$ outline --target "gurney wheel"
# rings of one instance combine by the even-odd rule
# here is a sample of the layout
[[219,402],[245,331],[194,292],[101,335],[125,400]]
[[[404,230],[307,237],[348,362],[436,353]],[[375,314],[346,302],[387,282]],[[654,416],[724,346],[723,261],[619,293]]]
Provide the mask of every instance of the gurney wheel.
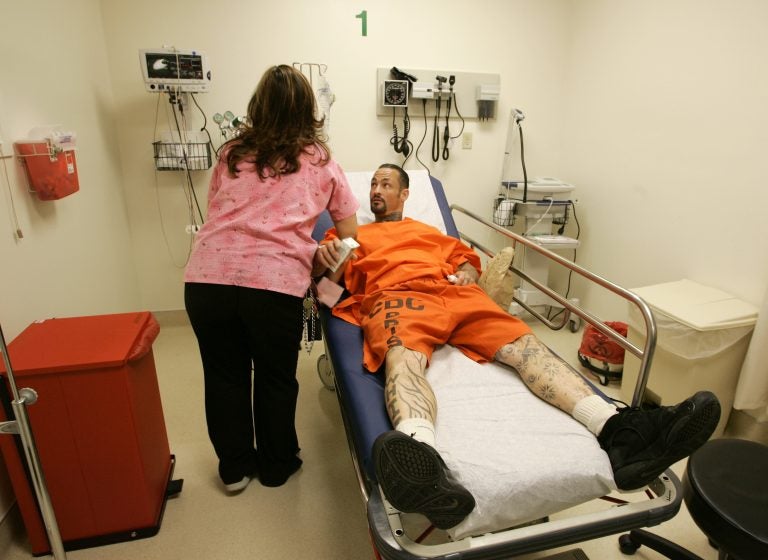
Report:
[[625,534],[620,536],[618,540],[620,549],[623,554],[628,555],[634,555],[636,551],[640,548],[640,545],[634,542],[629,534]]
[[582,321],[580,317],[575,317],[577,318],[570,319],[568,327],[570,331],[570,332],[575,333],[579,331],[581,327],[582,323]]
[[335,390],[335,383],[334,374],[331,363],[326,354],[322,354],[317,361],[317,369],[320,380],[326,389],[333,391]]

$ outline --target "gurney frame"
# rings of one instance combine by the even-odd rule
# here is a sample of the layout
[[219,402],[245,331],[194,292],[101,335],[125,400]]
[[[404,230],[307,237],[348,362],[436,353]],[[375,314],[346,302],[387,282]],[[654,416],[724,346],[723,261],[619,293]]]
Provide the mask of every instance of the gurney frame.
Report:
[[[402,514],[390,506],[380,492],[370,465],[366,458],[370,452],[363,433],[369,428],[356,425],[348,408],[352,398],[357,398],[356,387],[350,388],[350,366],[342,362],[341,355],[362,344],[362,335],[359,329],[332,316],[329,310],[323,308],[321,315],[327,357],[321,359],[335,377],[335,388],[357,478],[366,508],[371,537],[377,557],[389,560],[411,560],[432,558],[444,560],[475,559],[483,560],[504,559],[620,533],[636,528],[652,526],[671,519],[679,510],[682,502],[681,485],[676,475],[669,469],[650,484],[644,492],[619,497],[609,496],[605,498],[613,507],[546,520],[542,522],[436,544],[423,544],[410,536],[403,527]],[[543,292],[564,308],[563,318],[556,324],[523,302],[517,301],[523,308],[550,328],[557,330],[568,324],[573,313],[640,359],[641,365],[632,401],[633,407],[641,403],[656,342],[656,325],[649,307],[641,298],[522,236],[496,225],[457,205],[448,207],[440,181],[430,177],[445,220],[448,233],[458,236],[475,249],[491,257],[494,253],[475,240],[459,232],[455,225],[453,213],[462,214],[508,238],[513,245],[521,244],[528,250],[537,251],[561,266],[628,301],[638,309],[645,322],[646,339],[642,348],[634,345],[594,314],[562,296],[515,267],[510,265],[510,271]],[[362,350],[353,349],[352,361],[361,364]]]

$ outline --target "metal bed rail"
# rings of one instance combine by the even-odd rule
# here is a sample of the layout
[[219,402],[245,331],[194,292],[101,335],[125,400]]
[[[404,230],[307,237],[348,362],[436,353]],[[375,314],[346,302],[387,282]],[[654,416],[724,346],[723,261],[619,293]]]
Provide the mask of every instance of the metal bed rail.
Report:
[[[646,338],[642,349],[632,343],[625,337],[607,325],[598,317],[580,306],[575,304],[511,264],[509,269],[563,307],[565,311],[562,322],[558,324],[554,324],[540,313],[515,297],[514,301],[550,328],[556,330],[562,328],[568,321],[571,313],[576,314],[610,339],[635,356],[640,360],[640,367],[631,405],[640,406],[646,388],[657,337],[656,323],[649,306],[637,295],[593,273],[536,243],[530,239],[497,225],[458,205],[451,205],[449,209],[463,214],[488,227],[500,234],[512,240],[514,246],[518,243],[545,256],[558,264],[626,300],[636,306],[644,320],[646,331]],[[460,236],[472,247],[478,249],[489,256],[493,256],[493,252],[460,231]]]
[[681,482],[670,469],[648,486],[652,491],[647,500],[626,502],[616,506],[595,511],[587,511],[532,524],[436,544],[422,544],[411,539],[401,525],[400,514],[386,502],[378,491],[370,494],[368,507],[368,519],[373,539],[380,557],[386,560],[505,560],[524,554],[544,551],[575,544],[588,540],[619,534],[635,528],[654,526],[673,518],[679,510],[683,500]]
[[37,402],[38,396],[34,389],[26,388],[18,389],[16,383],[6,341],[0,326],[0,351],[3,355],[3,359],[7,375],[7,379],[13,399],[11,404],[15,419],[0,423],[0,435],[18,435],[23,448],[32,484],[37,500],[51,550],[52,557],[56,560],[66,560],[66,553],[45,478],[27,410],[28,406]]

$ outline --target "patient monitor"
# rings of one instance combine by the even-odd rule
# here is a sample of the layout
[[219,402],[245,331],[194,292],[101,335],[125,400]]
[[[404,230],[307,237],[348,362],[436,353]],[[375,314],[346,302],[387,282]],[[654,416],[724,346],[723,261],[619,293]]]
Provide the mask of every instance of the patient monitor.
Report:
[[211,79],[211,73],[206,55],[200,51],[169,48],[157,48],[139,50],[141,68],[147,91],[152,92],[209,92]]

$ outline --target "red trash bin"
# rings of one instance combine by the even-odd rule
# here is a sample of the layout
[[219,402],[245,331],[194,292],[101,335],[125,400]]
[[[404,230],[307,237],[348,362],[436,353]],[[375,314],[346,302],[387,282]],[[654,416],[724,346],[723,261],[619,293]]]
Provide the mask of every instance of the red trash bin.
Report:
[[[33,388],[38,394],[38,401],[27,409],[43,471],[65,549],[70,550],[153,536],[159,529],[169,489],[180,490],[179,481],[171,481],[175,459],[170,453],[151,346],[159,331],[159,326],[150,312],[131,313],[43,320],[32,324],[7,346],[17,386]],[[34,555],[50,553],[50,547],[17,437],[0,437],[0,444]],[[0,420],[11,419],[10,396],[4,364],[0,364],[3,375],[3,405],[0,409]]]

